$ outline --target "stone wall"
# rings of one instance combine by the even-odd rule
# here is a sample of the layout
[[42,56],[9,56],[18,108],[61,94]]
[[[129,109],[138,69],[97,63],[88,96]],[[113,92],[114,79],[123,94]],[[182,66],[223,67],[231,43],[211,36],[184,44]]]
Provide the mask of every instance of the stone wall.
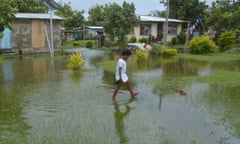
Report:
[[[13,24],[12,37],[12,41],[13,51],[17,53],[38,53],[49,52],[49,48],[48,43],[47,36],[45,35],[45,46],[40,48],[32,48],[32,20],[15,20]],[[54,45],[54,51],[60,51],[61,43],[61,21],[53,21],[53,27]],[[43,20],[47,28],[49,41],[50,43],[50,24],[49,20]],[[45,30],[44,33],[45,34]]]
[[16,22],[15,20],[13,24],[12,35],[12,45],[13,49],[31,48],[31,21],[29,20],[16,20]]

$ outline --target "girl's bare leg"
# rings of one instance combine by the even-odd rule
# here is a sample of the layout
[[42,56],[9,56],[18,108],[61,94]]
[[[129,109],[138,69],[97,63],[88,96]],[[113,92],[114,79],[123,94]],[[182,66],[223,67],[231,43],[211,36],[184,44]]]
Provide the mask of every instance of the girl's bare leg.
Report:
[[113,95],[112,96],[112,100],[115,101],[116,97],[117,94],[119,89],[120,89],[122,84],[121,80],[118,84],[117,82]]
[[134,94],[131,86],[129,82],[126,82],[127,88],[129,92],[132,97],[136,95],[135,92]]

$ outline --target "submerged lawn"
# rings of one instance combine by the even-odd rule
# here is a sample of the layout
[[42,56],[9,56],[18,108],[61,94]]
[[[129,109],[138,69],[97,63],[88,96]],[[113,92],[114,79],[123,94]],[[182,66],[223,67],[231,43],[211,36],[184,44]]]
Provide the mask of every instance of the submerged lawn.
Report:
[[[140,93],[137,99],[131,99],[127,90],[123,89],[119,91],[116,102],[113,103],[111,98],[114,87],[113,83],[116,63],[119,56],[114,53],[103,53],[100,51],[83,49],[82,53],[86,61],[84,67],[79,71],[66,70],[66,57],[54,57],[54,61],[48,57],[23,57],[0,63],[1,80],[0,91],[0,143],[8,144],[9,143],[19,144],[32,143],[78,143],[91,144],[95,143],[114,144],[124,143],[133,144],[137,143],[166,144],[240,144],[240,108],[239,110],[240,101],[239,92],[240,64],[236,61],[201,61],[197,60],[172,57],[173,58],[164,58],[157,56],[151,56],[147,64],[137,64],[133,55],[128,61],[128,73],[133,89]],[[180,95],[173,90],[176,88],[182,88],[186,90],[186,95]]]
[[216,62],[222,62],[235,61],[239,61],[240,59],[240,52],[229,52],[227,53],[217,53],[205,55],[200,55],[184,54],[179,54],[175,57],[177,58],[181,58],[192,59],[201,61]]
[[16,55],[6,55],[4,56],[0,55],[0,62],[2,62],[2,61],[10,59],[16,57]]
[[[239,78],[240,80],[240,74],[238,70],[234,71],[220,70],[221,71],[217,71],[210,74],[212,75],[200,76],[202,77],[196,76],[191,76],[183,77],[181,78],[184,83],[186,82],[184,81],[195,81],[211,83],[220,83],[218,82],[225,83],[240,83]],[[184,54],[180,54],[175,58],[182,58],[195,60],[199,61],[218,62],[223,62],[240,61],[240,53],[215,53],[217,54],[205,55],[196,55]],[[107,61],[103,61],[96,64],[100,66],[104,69],[111,72],[115,72],[115,70],[116,60],[105,60]],[[129,59],[128,63],[128,67],[132,68],[134,64],[133,59]],[[167,61],[163,61],[164,64]]]

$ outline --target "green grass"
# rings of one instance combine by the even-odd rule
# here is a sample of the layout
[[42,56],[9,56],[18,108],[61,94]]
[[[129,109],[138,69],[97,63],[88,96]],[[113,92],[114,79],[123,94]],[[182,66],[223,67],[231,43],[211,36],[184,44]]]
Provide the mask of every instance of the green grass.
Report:
[[88,41],[92,41],[94,46],[95,41],[93,40],[84,40],[86,41],[82,40],[73,40],[71,41],[62,41],[61,44],[61,49],[62,49],[77,48],[86,46],[86,42]]
[[111,72],[115,72],[116,61],[114,60],[110,60],[112,61],[106,61],[98,63],[96,64],[106,70]]
[[183,58],[197,60],[201,61],[216,62],[222,62],[239,61],[240,59],[240,53],[238,52],[234,52],[236,53],[231,52],[227,53],[226,52],[224,53],[217,53],[205,55],[200,55],[184,54],[179,54],[175,57],[178,58]]
[[240,80],[240,75],[239,71],[217,71],[208,76],[198,77],[194,78],[193,80],[201,82],[214,83],[218,83],[227,84],[231,83],[236,84],[240,84],[239,78]]
[[183,44],[173,45],[169,44],[171,45],[168,45],[168,47],[177,49],[181,48],[182,49],[186,46]]
[[14,58],[18,56],[19,55],[0,55],[0,62]]
[[183,48],[186,46],[183,44],[179,44],[175,45],[169,44],[165,45],[157,43],[152,43],[152,45],[159,47],[165,47],[166,46],[172,48],[177,48],[175,49],[179,48]]
[[[79,43],[80,44],[84,42],[78,41],[62,41],[61,45],[61,49],[65,49],[74,48],[81,47],[81,45],[74,45],[74,43]],[[85,44],[81,44],[83,45]],[[82,46],[82,47],[83,47],[84,46]]]
[[237,71],[218,71],[211,74],[212,75],[204,76],[193,76],[175,77],[165,77],[160,81],[155,79],[151,79],[145,80],[145,84],[148,85],[153,85],[153,83],[156,83],[156,86],[154,90],[155,91],[161,90],[161,94],[166,94],[173,91],[174,89],[179,88],[183,88],[192,83],[204,83],[213,84],[230,85],[239,86],[240,84],[240,80],[239,82],[240,77],[240,73]]
[[[190,82],[197,82],[216,83],[235,83],[240,84],[239,78],[240,80],[240,75],[239,71],[235,71],[219,70],[221,71],[216,71],[214,72],[210,75],[200,77],[198,76],[190,76],[178,78],[177,77],[179,85]],[[197,60],[201,61],[216,62],[227,62],[236,61],[240,60],[240,53],[215,53],[217,54],[205,55],[199,55],[183,54],[179,54],[175,57],[178,58],[183,58]],[[115,60],[112,60],[108,61],[104,61],[97,64],[107,71],[114,72],[115,70],[116,61]],[[176,83],[176,79],[172,82],[175,83]],[[169,81],[166,83],[170,83]],[[131,66],[131,64],[128,65]]]

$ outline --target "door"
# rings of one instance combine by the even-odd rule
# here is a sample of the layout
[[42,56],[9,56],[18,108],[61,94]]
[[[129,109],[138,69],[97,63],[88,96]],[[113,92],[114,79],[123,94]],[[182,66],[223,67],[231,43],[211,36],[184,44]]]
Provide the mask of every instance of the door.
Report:
[[45,48],[45,28],[44,30],[45,22],[42,20],[33,20],[32,23],[32,48]]

